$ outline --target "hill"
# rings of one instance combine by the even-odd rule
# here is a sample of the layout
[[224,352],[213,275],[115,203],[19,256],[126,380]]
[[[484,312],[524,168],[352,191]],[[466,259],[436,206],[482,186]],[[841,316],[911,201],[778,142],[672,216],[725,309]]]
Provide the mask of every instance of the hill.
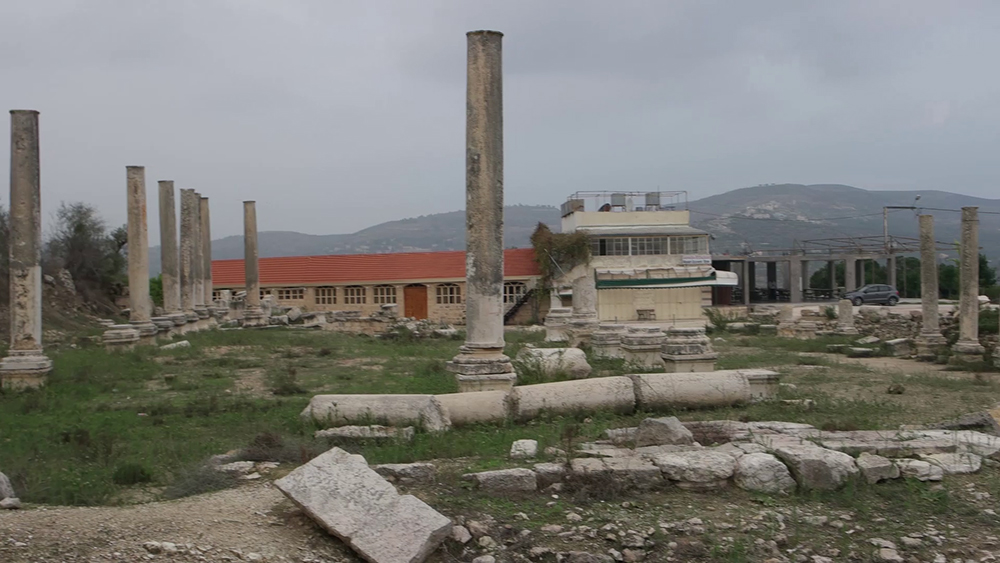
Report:
[[[689,202],[693,225],[713,234],[712,252],[740,254],[748,248],[754,250],[791,248],[795,241],[858,236],[882,236],[882,206],[910,206],[915,204],[925,208],[957,210],[964,206],[978,206],[981,212],[1000,212],[1000,200],[979,198],[941,191],[873,191],[837,184],[802,185],[798,184],[778,184],[743,188]],[[260,257],[307,255],[404,252],[409,251],[458,250],[464,248],[465,214],[462,210],[386,222],[349,234],[311,235],[287,231],[266,231],[259,234]],[[560,220],[557,207],[516,205],[505,207],[505,247],[525,247],[529,245],[529,236],[539,221],[558,231]],[[980,244],[991,259],[1000,259],[1000,215],[982,213],[980,217]],[[924,209],[936,217],[936,239],[945,242],[959,241],[960,213]],[[897,236],[917,237],[916,210],[893,210],[889,216],[890,233]],[[243,236],[232,236],[213,241],[213,257],[217,259],[243,258]],[[159,272],[159,247],[153,247],[150,254],[152,276]]]

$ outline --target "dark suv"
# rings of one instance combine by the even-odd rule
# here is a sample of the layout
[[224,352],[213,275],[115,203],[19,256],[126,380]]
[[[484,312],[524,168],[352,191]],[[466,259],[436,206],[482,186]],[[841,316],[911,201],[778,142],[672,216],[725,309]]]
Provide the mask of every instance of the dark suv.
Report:
[[858,306],[869,303],[886,304],[890,306],[896,305],[900,301],[899,293],[895,287],[883,284],[870,284],[845,294],[844,298],[852,301],[853,305]]

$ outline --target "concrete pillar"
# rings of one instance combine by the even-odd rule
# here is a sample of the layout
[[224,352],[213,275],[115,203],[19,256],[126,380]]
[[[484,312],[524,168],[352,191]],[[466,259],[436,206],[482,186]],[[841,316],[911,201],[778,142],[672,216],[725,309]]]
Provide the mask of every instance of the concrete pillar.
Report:
[[775,301],[777,294],[777,262],[766,262],[766,279],[768,295],[768,301]]
[[850,292],[858,289],[857,278],[857,259],[853,257],[849,257],[845,259],[845,291]]
[[934,223],[932,215],[919,215],[919,233],[921,253],[921,288],[922,322],[920,332],[916,340],[917,357],[926,361],[934,361],[943,350],[946,345],[946,338],[940,333],[939,320],[939,287],[935,237],[934,236]]
[[152,344],[159,329],[151,322],[152,304],[149,291],[148,231],[145,180],[145,169],[141,166],[127,166],[127,228],[130,323],[139,333],[141,343]]
[[196,235],[195,226],[196,215],[195,211],[196,203],[193,189],[181,189],[180,258],[179,264],[180,274],[181,306],[189,323],[196,323],[198,318],[195,308],[194,264],[195,252],[195,239]]
[[43,386],[52,367],[52,361],[44,355],[42,344],[42,298],[40,192],[40,157],[38,123],[38,112],[33,110],[11,110],[9,247],[10,344],[7,356],[0,361],[0,386],[6,389]]
[[886,259],[887,279],[887,283],[892,286],[896,287],[897,280],[896,263],[896,256],[888,256]]
[[750,303],[750,296],[753,287],[752,280],[753,271],[752,264],[749,259],[743,261],[741,278],[743,294],[743,304],[748,307]]
[[748,272],[747,277],[748,291],[748,295],[745,299],[748,306],[752,297],[756,293],[757,275],[756,263],[748,258],[747,263]]
[[803,268],[806,262],[797,258],[793,258],[788,261],[788,271],[790,298],[790,302],[795,303],[801,303],[803,300]]
[[458,355],[447,366],[456,375],[460,391],[498,390],[511,388],[516,380],[509,358],[503,354],[504,344],[502,295],[503,277],[503,154],[501,33],[494,31],[476,31],[467,33],[466,211],[467,216],[466,253],[466,324],[467,338]]
[[182,327],[186,322],[186,318],[181,307],[181,292],[179,274],[180,265],[179,260],[174,181],[158,181],[161,252],[161,273],[164,301],[164,311],[175,327]]
[[961,223],[960,270],[959,339],[952,347],[953,354],[952,359],[953,363],[960,363],[983,360],[984,348],[979,342],[978,326],[979,322],[979,280],[978,207],[963,207]]
[[202,269],[203,289],[203,301],[209,313],[208,319],[211,325],[215,325],[217,321],[213,298],[211,235],[209,201],[209,197],[200,197],[200,226]]
[[261,305],[258,266],[257,223],[255,205],[255,201],[244,201],[244,262],[246,297],[243,327],[264,326],[268,322],[264,315]]
[[858,273],[858,278],[857,287],[862,287],[867,284],[866,269],[866,259],[860,259],[857,261],[858,265],[857,269]]

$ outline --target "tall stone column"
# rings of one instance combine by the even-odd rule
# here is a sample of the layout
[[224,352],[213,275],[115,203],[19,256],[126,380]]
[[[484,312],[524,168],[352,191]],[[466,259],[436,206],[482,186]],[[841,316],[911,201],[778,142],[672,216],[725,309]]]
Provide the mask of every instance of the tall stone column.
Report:
[[195,210],[197,206],[193,189],[181,189],[180,256],[179,266],[180,270],[180,280],[181,306],[186,316],[188,323],[197,323],[198,316],[195,310],[195,288],[194,284],[195,244],[196,231],[195,222],[197,216]]
[[984,348],[979,342],[978,326],[979,322],[979,280],[978,207],[963,207],[961,224],[960,270],[959,339],[952,347],[952,362],[957,363],[977,361],[983,360]]
[[209,313],[206,305],[204,291],[204,246],[202,229],[201,206],[201,194],[194,191],[192,205],[194,215],[193,219],[194,225],[193,231],[194,235],[193,248],[193,264],[192,268],[194,292],[194,310],[198,317],[198,325],[199,329],[207,328]]
[[919,215],[919,232],[921,255],[921,294],[922,320],[920,332],[915,342],[917,358],[927,361],[934,361],[947,345],[946,338],[940,333],[939,318],[939,289],[936,244],[934,234],[934,220],[932,215]]
[[148,233],[145,179],[145,169],[141,166],[127,166],[127,226],[130,323],[139,333],[141,343],[152,343],[159,329],[151,322],[152,304],[149,291]]
[[467,232],[466,239],[466,321],[467,339],[460,352],[447,366],[456,375],[460,391],[498,390],[511,388],[517,379],[508,357],[503,354],[504,345],[502,294],[504,269],[503,250],[503,157],[501,33],[494,31],[475,31],[467,33],[466,211]]
[[244,255],[245,285],[246,291],[244,317],[243,325],[249,327],[267,325],[261,305],[258,263],[259,258],[257,240],[257,221],[254,201],[244,201]]
[[891,255],[886,258],[887,279],[887,283],[895,288],[897,283],[896,262],[896,256]]
[[845,259],[845,292],[850,292],[859,288],[857,281],[857,260],[854,256],[850,256]]
[[211,238],[210,222],[209,197],[200,197],[200,227],[202,259],[203,301],[210,315],[209,318],[211,322],[215,323],[214,308],[212,274],[212,261]]
[[0,386],[11,389],[43,386],[52,367],[52,361],[44,355],[42,345],[42,299],[40,189],[40,161],[38,112],[33,110],[11,110],[10,206],[9,239],[10,344],[7,356],[0,361]]
[[803,270],[806,264],[804,260],[792,258],[788,262],[789,274],[788,276],[789,280],[790,302],[795,303],[801,303],[803,300]]
[[171,320],[174,326],[183,326],[187,321],[181,307],[181,292],[179,276],[180,263],[179,261],[174,181],[158,181],[161,252],[161,274],[165,315]]

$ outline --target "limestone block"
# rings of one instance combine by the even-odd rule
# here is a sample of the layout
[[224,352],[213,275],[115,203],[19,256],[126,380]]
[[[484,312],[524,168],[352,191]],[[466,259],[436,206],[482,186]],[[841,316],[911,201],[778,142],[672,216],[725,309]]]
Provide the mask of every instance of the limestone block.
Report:
[[983,458],[975,454],[967,453],[945,453],[943,454],[934,454],[921,456],[921,459],[941,468],[945,475],[977,473],[981,468]]
[[436,469],[433,464],[424,462],[418,462],[416,463],[390,464],[384,464],[373,466],[374,471],[385,478],[403,483],[430,483],[434,481],[436,474]]
[[16,494],[8,477],[0,471],[0,500],[7,498],[16,498]]
[[583,351],[577,348],[533,348],[525,347],[518,353],[517,360],[532,367],[537,366],[545,376],[550,377],[566,373],[571,379],[582,379],[588,377],[592,370]]
[[732,456],[737,460],[746,455],[756,453],[766,453],[766,448],[756,443],[744,442],[730,442],[711,447],[712,450]]
[[429,431],[442,431],[451,428],[447,412],[438,399],[432,395],[359,395],[318,395],[313,397],[300,416],[306,420],[313,420],[333,426],[342,426],[361,421],[374,421],[396,426],[419,425]]
[[482,490],[494,492],[520,492],[535,491],[537,487],[537,478],[534,472],[525,468],[508,469],[488,471],[463,475],[463,479],[472,480]]
[[902,476],[907,477],[914,478],[921,481],[940,481],[943,477],[944,473],[942,468],[925,461],[913,459],[899,459],[894,461],[899,469]]
[[796,484],[787,467],[773,455],[766,453],[749,453],[741,456],[737,460],[734,475],[734,481],[737,487],[746,490],[771,494],[794,492]]
[[350,454],[334,447],[274,483],[283,493],[327,531],[341,539],[366,560],[378,563],[419,563],[438,547],[452,530],[451,520],[413,496],[400,496],[392,486],[368,466],[362,456]]
[[800,488],[808,490],[833,490],[841,487],[850,479],[858,475],[859,471],[852,456],[812,445],[793,446],[780,447],[774,450],[775,455],[787,464]]
[[302,318],[302,312],[300,308],[296,307],[291,307],[286,313],[289,322],[296,322]]
[[623,488],[640,489],[649,489],[663,483],[663,477],[661,471],[655,464],[645,459],[636,457],[618,457],[614,458],[577,458],[570,461],[570,468],[574,480],[600,483],[610,478]]
[[912,355],[914,351],[913,349],[912,340],[908,338],[898,338],[896,339],[889,340],[885,343],[891,355],[898,357],[903,357]]
[[855,342],[856,344],[864,346],[878,343],[881,340],[875,336],[868,336],[856,340]]
[[855,347],[848,347],[846,350],[846,355],[853,358],[864,357],[874,357],[878,355],[878,350],[873,348]]
[[538,443],[536,440],[526,439],[521,439],[513,442],[510,449],[509,455],[511,459],[530,459],[536,457],[538,449]]
[[749,402],[751,397],[750,385],[746,377],[738,370],[723,370],[714,372],[692,373],[637,374],[628,376],[634,382],[636,399],[639,407],[646,410],[652,410],[670,408],[697,408],[729,406]]
[[733,420],[717,420],[715,421],[690,421],[682,423],[693,435],[694,440],[704,445],[708,445],[716,443],[725,443],[737,440],[747,440],[750,435],[749,424]]
[[892,432],[868,431],[856,431],[841,433],[825,433],[819,440],[822,447],[853,455],[857,455],[863,452],[880,455],[892,458],[924,454],[951,453],[957,451],[958,445],[956,441],[945,438],[930,438],[905,435],[897,436]]
[[874,484],[882,480],[889,479],[897,479],[900,475],[900,470],[892,461],[884,457],[863,452],[856,458],[856,463],[862,475],[869,484]]
[[638,429],[637,427],[627,427],[623,428],[606,429],[604,433],[605,438],[609,440],[614,444],[619,445],[633,443]]
[[663,473],[665,477],[675,482],[681,488],[697,490],[708,490],[726,487],[729,478],[733,476],[736,465],[736,459],[729,455],[708,449],[698,451],[681,452],[662,454],[653,458],[653,462]]
[[401,428],[376,425],[368,425],[366,426],[344,426],[316,431],[313,436],[318,439],[328,439],[349,441],[354,440],[364,440],[387,441],[399,440],[408,442],[413,440],[416,430],[411,426]]
[[[957,444],[957,451],[972,453],[995,460],[1000,462],[1000,436],[994,436],[980,432],[965,430],[958,431],[938,430],[928,430],[919,432],[923,437],[939,440],[947,441]],[[1000,409],[997,409],[997,416],[1000,417]]]
[[692,433],[675,417],[664,417],[660,418],[648,418],[641,421],[635,435],[635,443],[637,447],[668,444],[675,445],[691,445],[694,441]]
[[512,401],[515,406],[516,417],[523,420],[534,418],[544,411],[555,414],[567,414],[579,411],[587,411],[604,410],[625,413],[634,412],[635,402],[632,380],[623,376],[590,379],[548,383],[515,387],[511,394]]
[[565,464],[559,463],[536,463],[533,467],[535,473],[537,485],[540,490],[554,483],[562,481],[566,473],[566,468]]
[[459,426],[484,422],[502,422],[510,416],[508,395],[509,391],[476,391],[472,392],[447,394],[435,396],[443,407],[452,425]]

